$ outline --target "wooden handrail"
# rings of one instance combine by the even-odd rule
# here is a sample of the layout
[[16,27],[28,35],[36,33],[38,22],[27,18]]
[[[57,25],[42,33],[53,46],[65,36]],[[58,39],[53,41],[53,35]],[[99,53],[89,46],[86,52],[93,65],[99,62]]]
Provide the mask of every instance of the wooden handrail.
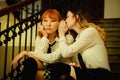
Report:
[[25,6],[34,2],[39,1],[37,0],[23,0],[25,1],[18,2],[12,5],[7,7],[0,10],[0,17],[5,15],[16,10],[21,8]]

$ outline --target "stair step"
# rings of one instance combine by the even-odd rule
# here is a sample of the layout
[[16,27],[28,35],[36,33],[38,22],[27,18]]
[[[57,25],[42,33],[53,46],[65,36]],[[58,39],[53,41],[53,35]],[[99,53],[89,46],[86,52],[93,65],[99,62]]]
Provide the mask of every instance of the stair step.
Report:
[[[116,74],[119,74],[120,75],[120,63],[110,63],[110,67],[112,72]],[[120,76],[119,76],[119,77],[120,77]]]
[[112,32],[107,32],[106,35],[108,37],[113,36],[117,36],[119,39],[120,35],[120,31],[119,33],[117,32],[116,32],[112,31],[114,32],[110,31]]
[[120,41],[120,38],[119,38],[115,36],[107,36],[107,40],[108,42],[112,41],[112,42],[116,41]]
[[120,49],[119,51],[113,50],[111,51],[107,51],[109,56],[120,56]]
[[120,64],[120,56],[109,56],[109,63],[116,63]]
[[107,32],[111,32],[114,31],[120,32],[120,27],[118,28],[114,27],[116,28],[106,28],[105,26],[104,30]]
[[[113,73],[113,79],[111,80],[120,80],[120,72],[115,72],[111,69]],[[116,69],[116,71],[117,71],[117,70]]]
[[113,36],[113,35],[117,37],[120,36],[120,31],[106,31],[106,36]]
[[120,47],[107,47],[108,52],[109,51],[112,50],[116,50],[116,51],[120,50]]
[[120,41],[115,41],[117,42],[107,42],[106,47],[119,47],[120,49]]
[[96,24],[102,28],[120,28],[120,23],[115,23],[117,24]]
[[120,80],[120,37],[119,39],[120,35],[120,18],[116,19],[103,19],[95,22],[95,23],[104,29],[106,33],[106,37],[108,42],[107,41],[107,46],[106,44],[108,54],[110,67],[113,74],[113,80]]
[[104,24],[108,23],[106,24],[110,23],[108,24],[115,23],[120,23],[120,18],[116,19],[103,19],[96,21],[93,22],[97,24],[101,24],[106,23]]
[[110,48],[111,47],[107,48],[108,57],[109,56],[116,56],[120,57],[120,47],[119,49],[117,48],[118,49]]
[[117,19],[103,19],[99,20],[99,22],[103,22],[107,23],[108,21],[108,23],[115,22],[120,22],[120,18],[115,18]]

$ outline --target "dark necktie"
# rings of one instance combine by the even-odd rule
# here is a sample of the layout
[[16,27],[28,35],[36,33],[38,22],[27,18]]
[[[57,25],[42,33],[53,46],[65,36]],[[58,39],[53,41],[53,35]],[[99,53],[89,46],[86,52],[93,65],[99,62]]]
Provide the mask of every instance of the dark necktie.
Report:
[[[51,48],[56,42],[56,40],[53,44],[49,44],[48,51],[47,49],[47,54],[50,54],[51,52]],[[51,65],[49,63],[45,63],[43,64],[46,69],[48,69]]]
[[82,69],[86,69],[86,67],[82,58],[81,54],[79,52],[78,57],[79,61]]
[[49,44],[48,51],[47,52],[48,54],[51,53],[51,48],[56,42],[56,40],[53,44]]

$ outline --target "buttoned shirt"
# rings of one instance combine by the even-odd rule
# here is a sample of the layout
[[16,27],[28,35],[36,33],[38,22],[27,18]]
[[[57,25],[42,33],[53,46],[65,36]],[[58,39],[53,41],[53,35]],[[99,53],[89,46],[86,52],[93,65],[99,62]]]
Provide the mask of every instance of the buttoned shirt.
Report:
[[[42,38],[38,36],[37,36],[35,44],[35,51],[32,51],[30,52],[40,60],[47,63],[62,62],[68,64],[72,62],[77,62],[75,60],[77,59],[74,59],[78,57],[73,56],[75,57],[70,57],[64,58],[61,56],[61,52],[59,46],[59,39],[57,36],[55,39],[56,43],[51,47],[51,52],[53,53],[47,54],[48,47],[49,45],[50,44],[48,39],[46,37],[42,37]],[[68,45],[72,43],[74,40],[72,36],[73,35],[68,34],[67,36],[66,34],[66,38],[67,42],[66,42]]]
[[[102,39],[99,34],[99,33],[95,28],[89,27],[90,28],[83,29],[80,34],[78,34],[74,43],[70,45],[66,44],[66,38],[63,36],[62,35],[59,39],[59,45],[61,49],[61,51],[60,49],[62,57],[66,58],[74,56],[78,54],[79,53],[81,53],[81,55],[85,64],[87,68],[104,68],[108,70],[110,70],[108,59],[108,56],[106,48],[104,43]],[[77,63],[79,63],[78,61]]]

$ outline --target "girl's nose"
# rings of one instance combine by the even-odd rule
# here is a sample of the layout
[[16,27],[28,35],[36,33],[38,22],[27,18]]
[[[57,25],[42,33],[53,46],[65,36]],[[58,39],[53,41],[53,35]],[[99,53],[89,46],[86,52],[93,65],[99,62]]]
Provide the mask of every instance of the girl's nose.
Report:
[[65,19],[65,22],[67,22],[67,19]]
[[51,22],[47,22],[47,25],[50,26],[51,24]]
[[65,20],[66,25],[67,23],[67,21]]

